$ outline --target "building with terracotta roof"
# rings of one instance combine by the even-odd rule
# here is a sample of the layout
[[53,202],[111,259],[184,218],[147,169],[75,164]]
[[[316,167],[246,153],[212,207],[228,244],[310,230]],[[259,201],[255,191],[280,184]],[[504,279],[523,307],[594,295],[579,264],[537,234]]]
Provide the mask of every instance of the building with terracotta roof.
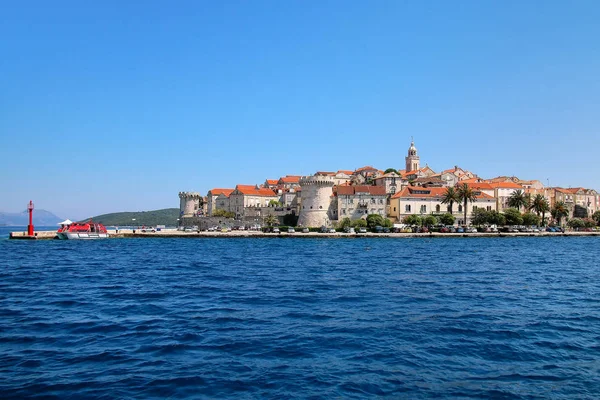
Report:
[[390,172],[378,177],[373,180],[375,185],[378,186],[384,187],[387,194],[393,194],[400,190],[402,186],[403,182],[409,183],[407,181],[403,181],[402,177],[398,174],[394,172]]
[[245,216],[245,209],[251,207],[253,208],[268,207],[271,201],[279,202],[279,195],[271,189],[250,185],[237,185],[234,191],[229,195],[229,211],[234,212],[237,218],[241,218]]
[[497,181],[488,183],[494,190],[494,197],[496,198],[497,206],[497,211],[503,211],[509,207],[508,203],[510,196],[518,190],[524,191],[524,187],[512,181]]
[[[447,189],[446,187],[425,187],[409,186],[392,196],[390,202],[390,209],[389,216],[401,222],[406,216],[413,215],[419,215],[423,216],[431,214],[441,214],[449,212],[449,205],[443,204],[442,201],[443,196]],[[496,202],[493,196],[480,192],[476,192],[476,201],[467,205],[467,223],[470,222],[471,217],[474,210],[481,208],[488,210],[496,210]],[[463,206],[462,204],[454,204],[452,210],[458,224],[465,225]]]
[[337,209],[334,218],[340,220],[347,217],[353,220],[363,218],[370,214],[378,214],[385,218],[387,214],[387,194],[384,186],[357,185],[359,186],[337,186],[334,191],[337,198]]
[[[207,196],[207,215],[211,217],[216,209],[222,209],[229,212],[229,196],[233,191],[235,189],[221,188],[215,188],[208,191]],[[221,199],[217,201],[220,195]]]

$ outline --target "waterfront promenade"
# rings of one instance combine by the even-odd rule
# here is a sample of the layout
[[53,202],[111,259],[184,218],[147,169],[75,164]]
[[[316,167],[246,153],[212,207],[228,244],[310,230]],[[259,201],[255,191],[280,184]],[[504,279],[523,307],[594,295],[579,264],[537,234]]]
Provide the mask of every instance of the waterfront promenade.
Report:
[[[186,232],[170,229],[154,232],[140,232],[137,228],[135,233],[130,229],[119,229],[118,233],[113,230],[109,230],[110,238],[225,238],[256,238],[260,237],[271,238],[281,237],[316,238],[398,238],[428,238],[485,237],[537,237],[600,236],[600,232],[584,232],[568,231],[563,233],[547,232],[500,232],[496,233],[490,232],[466,233],[440,233],[436,232],[426,233],[347,233],[343,232],[329,233],[311,232],[307,233],[297,232],[266,233],[259,231],[244,231],[210,232],[205,231],[197,232]],[[26,232],[10,232],[10,239],[54,239],[57,231],[37,231],[35,237],[29,237]]]

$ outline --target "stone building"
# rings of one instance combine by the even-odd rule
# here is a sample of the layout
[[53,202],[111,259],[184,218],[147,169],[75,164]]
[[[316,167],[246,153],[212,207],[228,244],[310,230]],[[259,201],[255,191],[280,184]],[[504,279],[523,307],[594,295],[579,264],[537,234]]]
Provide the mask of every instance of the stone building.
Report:
[[[225,211],[229,211],[229,196],[233,191],[235,189],[219,188],[215,188],[208,191],[207,196],[207,215],[211,217],[216,209],[224,209]],[[218,203],[216,199],[220,197],[219,201]]]
[[271,189],[259,187],[256,185],[238,185],[229,196],[229,208],[231,212],[235,213],[236,218],[240,218],[244,217],[246,208],[254,208],[269,207],[270,201],[279,202],[279,196]]
[[377,214],[386,217],[387,195],[386,190],[384,186],[378,186],[361,185],[357,186],[338,186],[335,191],[337,199],[337,211],[334,215],[335,219],[340,220],[347,217],[353,220],[364,218],[370,214]]
[[[409,186],[392,196],[390,203],[390,216],[398,221],[402,221],[406,216],[413,215],[425,216],[431,214],[441,214],[449,212],[449,205],[442,203],[443,195],[447,189],[446,187],[419,187]],[[467,207],[467,222],[470,222],[471,216],[474,210],[481,208],[491,211],[496,209],[496,200],[490,195],[480,192],[475,192],[476,197],[476,201],[468,203]],[[453,204],[453,213],[459,225],[464,225],[464,217],[463,204]]]
[[390,194],[394,194],[401,189],[402,185],[402,179],[400,175],[394,172],[390,172],[374,179],[375,186],[385,187],[385,193]]
[[310,227],[331,226],[331,221],[334,217],[332,202],[333,193],[332,189],[334,185],[334,178],[330,176],[321,176],[315,175],[301,178],[299,182],[301,188],[302,198],[299,216],[298,225],[306,227]]

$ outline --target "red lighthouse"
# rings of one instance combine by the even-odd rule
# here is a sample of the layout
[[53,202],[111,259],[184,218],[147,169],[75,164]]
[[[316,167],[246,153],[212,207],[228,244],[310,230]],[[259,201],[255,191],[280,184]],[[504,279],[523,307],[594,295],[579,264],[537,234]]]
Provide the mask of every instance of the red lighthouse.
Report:
[[32,220],[32,214],[34,207],[33,203],[30,199],[30,201],[28,205],[29,218],[28,233],[29,236],[33,236],[34,234],[34,228]]

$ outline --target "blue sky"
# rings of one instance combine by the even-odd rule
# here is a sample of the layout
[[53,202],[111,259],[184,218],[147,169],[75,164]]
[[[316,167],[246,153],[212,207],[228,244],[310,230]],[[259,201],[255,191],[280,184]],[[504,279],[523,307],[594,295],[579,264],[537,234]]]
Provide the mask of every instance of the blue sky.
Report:
[[352,169],[366,165],[401,168],[412,135],[423,162],[438,170],[458,165],[486,178],[509,174],[554,185],[600,188],[596,153],[600,142],[600,4],[596,1],[461,1],[254,1],[208,2],[96,1],[4,3],[0,23],[0,211],[21,211],[31,198],[40,207],[73,219],[110,212],[178,207],[178,191],[191,190],[205,193],[211,188],[255,183],[288,174],[309,174],[319,170]]

